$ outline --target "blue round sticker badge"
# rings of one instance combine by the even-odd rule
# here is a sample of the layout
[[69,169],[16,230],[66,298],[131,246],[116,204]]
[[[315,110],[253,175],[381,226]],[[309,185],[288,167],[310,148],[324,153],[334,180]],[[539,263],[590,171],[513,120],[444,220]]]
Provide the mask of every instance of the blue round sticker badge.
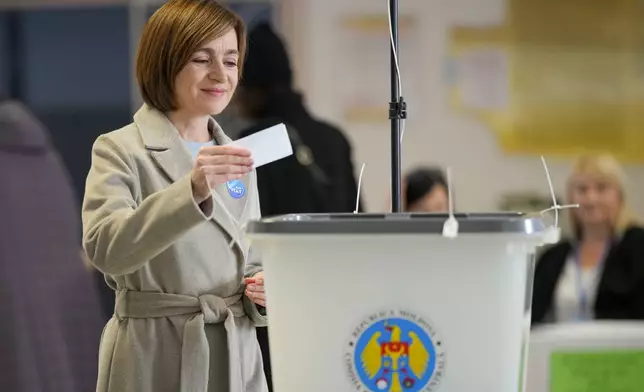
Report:
[[230,196],[236,199],[240,199],[241,198],[245,195],[246,191],[245,187],[242,181],[238,180],[233,180],[226,183],[227,189]]

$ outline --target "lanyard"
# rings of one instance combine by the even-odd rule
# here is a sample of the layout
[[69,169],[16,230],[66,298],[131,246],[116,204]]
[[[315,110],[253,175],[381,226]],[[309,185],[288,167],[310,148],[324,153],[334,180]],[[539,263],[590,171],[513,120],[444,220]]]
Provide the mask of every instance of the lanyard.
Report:
[[[578,245],[575,250],[575,255],[574,255],[577,283],[579,303],[579,312],[578,316],[581,321],[587,321],[592,319],[590,304],[590,294],[584,285],[583,278],[580,254],[580,248]],[[597,275],[595,278],[598,286],[600,278],[599,275],[603,269],[603,266],[610,251],[611,247],[611,242],[607,242],[605,246],[601,257],[598,263],[594,268]]]

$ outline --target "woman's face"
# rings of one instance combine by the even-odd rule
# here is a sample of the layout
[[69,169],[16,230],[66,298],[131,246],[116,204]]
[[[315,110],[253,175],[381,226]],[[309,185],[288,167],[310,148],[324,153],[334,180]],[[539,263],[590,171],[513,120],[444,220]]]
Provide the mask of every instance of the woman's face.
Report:
[[447,189],[441,185],[435,185],[432,189],[419,200],[412,204],[408,209],[409,212],[443,213],[449,210]]
[[585,173],[578,173],[571,178],[570,187],[570,196],[572,204],[579,204],[580,208],[573,210],[577,218],[582,225],[595,225],[608,224],[612,225],[616,220],[622,204],[622,197],[620,188],[615,182],[608,178],[601,176]]
[[178,74],[175,81],[175,94],[178,110],[185,111],[197,116],[209,116],[221,113],[229,103],[238,84],[239,72],[238,66],[239,56],[236,31],[232,29],[224,35],[205,44],[192,55],[188,63]]

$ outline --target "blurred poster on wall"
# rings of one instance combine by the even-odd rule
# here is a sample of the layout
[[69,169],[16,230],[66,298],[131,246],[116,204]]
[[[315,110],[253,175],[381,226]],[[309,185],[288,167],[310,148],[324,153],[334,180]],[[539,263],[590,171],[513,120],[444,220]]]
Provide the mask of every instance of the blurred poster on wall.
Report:
[[[368,12],[362,13],[355,12],[342,15],[338,21],[338,28],[343,38],[343,44],[338,46],[344,65],[349,69],[355,70],[350,77],[337,84],[338,96],[342,97],[344,110],[343,117],[348,124],[363,124],[384,123],[388,121],[388,98],[391,94],[390,71],[391,73],[390,36],[387,13]],[[421,44],[417,19],[411,14],[402,12],[399,17],[399,40],[398,61],[401,77],[401,93],[407,102],[417,102],[418,89],[423,87],[421,80],[423,74],[421,70],[422,64],[413,57],[417,54],[411,49]]]
[[546,154],[566,157],[589,151],[612,153],[623,161],[644,162],[644,134],[641,130],[644,123],[644,36],[644,2],[636,0],[508,0],[506,21],[502,25],[483,27],[460,26],[451,30],[449,46],[451,62],[457,64],[456,75],[449,91],[452,105],[460,112],[478,118],[497,134],[500,146],[505,152],[513,154]]
[[458,73],[460,81],[462,106],[477,110],[507,110],[509,103],[509,57],[507,51],[501,48],[490,47],[486,48],[478,48],[463,52],[458,63]]

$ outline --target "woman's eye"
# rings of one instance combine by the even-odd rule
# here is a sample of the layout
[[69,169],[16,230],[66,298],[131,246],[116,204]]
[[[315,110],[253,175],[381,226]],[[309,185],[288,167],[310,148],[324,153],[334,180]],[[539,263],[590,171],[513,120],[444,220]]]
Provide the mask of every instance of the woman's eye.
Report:
[[237,66],[237,62],[233,61],[226,61],[225,64],[226,65],[230,67],[235,67]]
[[210,61],[206,59],[201,59],[197,58],[199,59],[194,59],[193,62],[200,64],[206,64]]

